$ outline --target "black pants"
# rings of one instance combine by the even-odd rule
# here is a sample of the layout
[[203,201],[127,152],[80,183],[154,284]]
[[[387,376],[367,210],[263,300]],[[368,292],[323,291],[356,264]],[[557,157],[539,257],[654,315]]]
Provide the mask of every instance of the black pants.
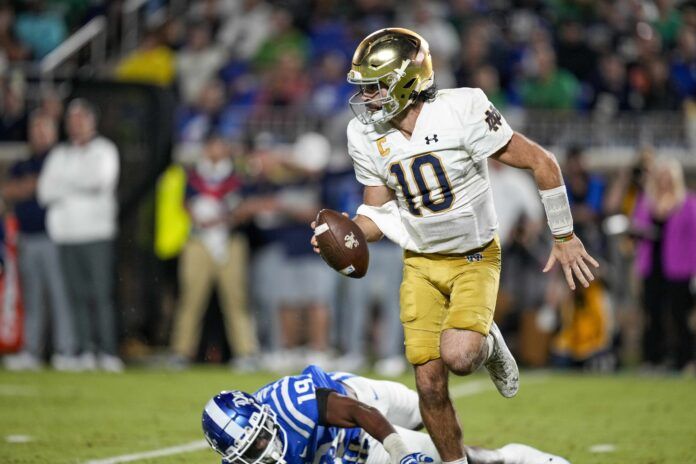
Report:
[[[114,259],[113,242],[109,240],[77,244],[64,244],[59,247],[62,267],[64,274],[76,325],[79,348],[81,352],[99,352],[111,355],[117,355],[117,331],[113,297],[113,280],[114,274],[113,263]],[[96,329],[96,335],[92,329],[94,325]]]
[[[652,276],[644,279],[643,305],[646,317],[643,339],[643,360],[656,365],[663,362],[669,349],[673,347],[675,356],[676,368],[680,369],[689,361],[693,359],[693,335],[689,329],[688,318],[693,303],[688,281],[670,281],[662,277]],[[665,322],[671,322],[671,330],[665,330]],[[674,340],[667,340],[671,334]]]

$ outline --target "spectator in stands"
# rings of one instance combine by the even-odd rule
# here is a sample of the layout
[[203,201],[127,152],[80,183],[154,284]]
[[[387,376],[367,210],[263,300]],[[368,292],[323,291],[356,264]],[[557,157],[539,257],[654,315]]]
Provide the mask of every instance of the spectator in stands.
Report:
[[571,73],[556,66],[556,55],[552,48],[546,45],[537,45],[533,50],[529,58],[527,77],[521,82],[520,93],[524,106],[531,108],[542,109],[570,110],[576,107],[580,94],[580,85],[577,79]]
[[490,65],[484,65],[473,71],[471,86],[482,89],[492,104],[499,110],[503,110],[511,103],[509,97],[501,87],[500,84],[499,74],[496,68]]
[[480,20],[468,26],[463,35],[458,68],[456,72],[457,82],[459,86],[471,86],[473,81],[473,75],[476,70],[490,63],[490,32],[491,26],[484,20]]
[[606,183],[602,177],[589,171],[586,165],[583,150],[578,146],[571,146],[567,153],[564,171],[566,188],[574,220],[574,231],[581,237],[587,248],[596,254],[601,254],[602,242],[603,238],[600,229],[600,223],[603,213]]
[[25,101],[26,97],[26,84],[23,75],[19,69],[10,70],[5,68],[0,55],[0,141],[19,141],[26,140],[27,121]]
[[274,10],[263,0],[245,0],[238,2],[234,2],[234,10],[229,12],[226,20],[218,32],[217,40],[229,49],[232,56],[238,59],[249,60],[256,55],[262,45],[271,33],[272,29],[271,16]]
[[226,54],[223,48],[211,43],[210,36],[211,32],[209,23],[197,23],[190,26],[188,32],[188,39],[184,47],[177,52],[177,72],[181,97],[185,103],[192,103],[197,98],[205,84],[213,78],[224,62]]
[[97,133],[97,112],[90,102],[76,98],[68,106],[66,112],[66,127],[68,142],[51,149],[38,181],[38,201],[47,208],[46,225],[50,238],[59,245],[61,263],[76,326],[81,366],[88,371],[97,367],[110,372],[121,372],[124,366],[118,355],[117,327],[113,299],[114,267],[114,242],[117,232],[117,208],[116,191],[119,175],[119,155],[116,146],[109,140]]
[[130,82],[148,83],[168,87],[173,83],[176,71],[175,55],[163,42],[158,31],[151,30],[146,33],[138,48],[124,58],[116,67],[116,77],[120,80]]
[[310,52],[309,45],[309,39],[300,31],[295,27],[293,18],[290,12],[284,9],[277,8],[273,10],[270,20],[270,34],[257,51],[253,58],[253,62],[259,69],[266,70],[273,67],[280,62],[283,57],[290,55],[294,56],[301,62],[308,60]]
[[628,84],[626,66],[622,58],[617,54],[611,53],[601,57],[599,61],[599,65],[592,83],[594,89],[594,93],[591,105],[597,113],[610,117],[615,115],[620,111],[625,111],[630,109],[630,101],[629,103],[630,92]]
[[37,202],[36,187],[39,174],[49,151],[57,141],[56,121],[43,113],[33,113],[30,119],[29,134],[30,157],[14,164],[10,169],[10,177],[3,187],[2,196],[12,205],[19,227],[19,262],[24,308],[24,347],[20,354],[5,358],[6,366],[13,370],[34,370],[40,368],[44,350],[46,318],[44,303],[48,303],[51,313],[53,352],[51,363],[56,370],[69,370],[77,368],[76,349],[73,315],[68,300],[57,247],[47,234],[45,224],[45,211]]
[[66,39],[68,32],[64,19],[61,15],[45,7],[45,1],[41,0],[29,0],[25,2],[27,9],[18,15],[15,28],[18,38],[25,44],[30,47],[34,59],[38,60],[44,57],[58,46]]
[[580,22],[574,21],[563,22],[559,25],[557,51],[558,61],[559,67],[570,71],[578,80],[585,81],[589,80],[596,67],[597,59],[595,51],[587,45],[586,41],[588,37],[587,31]]
[[294,145],[287,148],[271,145],[257,150],[253,160],[261,173],[255,186],[257,193],[271,197],[266,208],[255,215],[254,222],[267,243],[257,253],[253,282],[255,294],[267,310],[273,311],[270,317],[279,320],[278,326],[270,328],[277,340],[270,340],[269,348],[276,351],[265,356],[266,368],[284,371],[308,362],[326,365],[330,356],[329,349],[332,307],[334,294],[333,275],[326,272],[325,265],[307,244],[312,232],[308,225],[315,217],[320,207],[320,179],[328,159],[330,147],[323,135],[312,133],[300,136]]
[[227,339],[235,356],[234,366],[238,368],[252,368],[257,346],[253,325],[248,312],[247,279],[248,242],[237,226],[248,219],[254,208],[243,204],[242,179],[235,171],[230,144],[214,132],[206,137],[202,158],[187,172],[186,191],[186,207],[192,223],[191,234],[179,260],[179,278],[180,298],[174,322],[171,346],[175,357],[172,361],[182,367],[194,359],[199,344],[205,315],[213,288],[217,288],[223,314]]
[[436,83],[439,88],[448,88],[457,87],[452,68],[461,45],[459,37],[456,30],[446,18],[447,12],[445,5],[439,2],[430,2],[419,0],[412,3],[411,10],[404,10],[411,14],[400,19],[399,23],[412,30],[416,31],[428,41],[435,67],[438,71],[436,78]]
[[[696,97],[696,30],[691,28],[683,28],[679,36],[677,48],[673,54],[670,73],[676,89],[682,99]],[[693,8],[694,12],[694,16],[696,19],[696,3]]]
[[299,53],[292,49],[288,49],[278,56],[276,64],[273,68],[267,69],[263,76],[264,80],[258,95],[256,104],[261,105],[266,105],[276,107],[288,107],[297,106],[305,103],[310,90],[310,77],[305,71],[304,61]]
[[[633,217],[635,230],[639,238],[635,264],[638,272],[643,281],[643,306],[646,318],[643,336],[643,361],[648,369],[661,368],[668,361],[667,354],[673,354],[671,368],[681,369],[694,361],[694,336],[689,327],[689,315],[694,303],[689,285],[696,274],[696,196],[686,190],[682,167],[676,159],[657,159],[647,178],[645,195],[638,202]],[[668,347],[669,334],[673,335],[674,347]],[[670,330],[665,329],[668,316],[671,320]]]
[[4,54],[7,60],[11,62],[18,61],[23,61],[29,59],[31,54],[29,49],[17,38],[14,30],[15,20],[14,10],[10,4],[2,4],[0,7],[0,55]]
[[649,89],[645,96],[645,110],[676,110],[680,108],[680,99],[678,94],[669,78],[669,70],[667,61],[661,57],[657,57],[648,63],[647,68],[647,74],[649,82]]
[[494,161],[488,162],[490,183],[499,223],[498,233],[505,258],[505,265],[502,269],[498,302],[496,306],[496,320],[500,326],[515,329],[518,334],[518,358],[522,363],[536,365],[543,364],[544,360],[534,355],[540,353],[529,346],[537,347],[542,345],[536,325],[538,310],[543,304],[548,279],[538,275],[535,271],[542,267],[547,247],[546,237],[542,235],[544,220],[544,214],[537,189],[532,178],[529,174]]
[[316,75],[312,76],[314,80],[311,87],[311,102],[308,108],[309,111],[318,116],[325,117],[331,117],[345,110],[345,103],[356,90],[345,79],[345,70],[348,65],[348,61],[341,53],[335,52],[322,56],[318,62]]
[[209,132],[217,132],[220,123],[227,98],[224,85],[221,81],[214,79],[205,83],[193,105],[183,108],[180,112],[177,123],[177,133],[179,141],[187,143],[201,143]]
[[55,89],[48,89],[42,93],[40,102],[39,111],[57,122],[62,120],[64,112],[64,104],[62,99]]
[[653,26],[660,35],[664,43],[668,46],[673,45],[676,41],[682,22],[680,10],[675,7],[675,0],[657,0],[654,2],[659,15],[653,23]]

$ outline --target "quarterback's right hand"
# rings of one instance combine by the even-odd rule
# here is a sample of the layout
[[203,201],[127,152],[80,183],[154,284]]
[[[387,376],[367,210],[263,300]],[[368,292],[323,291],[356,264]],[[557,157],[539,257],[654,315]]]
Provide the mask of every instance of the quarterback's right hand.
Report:
[[[313,234],[310,240],[310,242],[313,248],[313,251],[318,254],[320,253],[320,249],[318,247],[318,243],[315,235]],[[316,221],[312,221],[310,225],[311,225],[313,232],[316,227]]]
[[[310,240],[310,242],[313,248],[313,251],[318,254],[320,253],[320,249],[319,249],[317,240],[315,235],[313,234]],[[312,221],[310,225],[313,231],[316,227],[316,221]],[[345,212],[340,213],[345,217],[349,217],[349,214]]]
[[399,464],[412,464],[427,463],[431,463],[434,461],[432,457],[420,452],[408,454],[399,460]]

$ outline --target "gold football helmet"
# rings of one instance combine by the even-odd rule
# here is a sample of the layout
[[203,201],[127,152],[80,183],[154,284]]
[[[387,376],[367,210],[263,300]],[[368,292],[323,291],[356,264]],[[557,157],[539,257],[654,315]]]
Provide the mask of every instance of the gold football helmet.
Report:
[[[428,42],[418,34],[405,28],[385,28],[372,33],[361,42],[354,53],[351,68],[348,74],[347,82],[360,86],[360,90],[350,98],[349,103],[357,119],[364,124],[370,124],[388,121],[415,101],[418,94],[432,86],[434,73]],[[374,98],[364,99],[364,93],[377,94]],[[387,90],[386,96],[381,94],[383,87]]]

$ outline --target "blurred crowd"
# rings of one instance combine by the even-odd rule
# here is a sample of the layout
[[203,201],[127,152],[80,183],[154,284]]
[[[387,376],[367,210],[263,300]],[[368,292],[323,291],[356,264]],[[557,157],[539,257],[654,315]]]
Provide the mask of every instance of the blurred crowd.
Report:
[[[620,0],[603,2],[574,0],[420,1],[189,1],[185,15],[161,15],[165,0],[147,2],[145,30],[136,49],[113,61],[113,76],[120,81],[154,84],[172,89],[179,97],[173,132],[181,156],[164,173],[156,184],[152,254],[157,258],[154,303],[140,309],[148,315],[134,319],[114,298],[116,276],[118,149],[97,132],[99,114],[86,99],[63,102],[57,92],[44,93],[30,113],[26,111],[24,76],[11,63],[42,58],[56,44],[37,46],[20,33],[22,15],[61,17],[63,35],[93,15],[119,7],[123,2],[0,2],[1,140],[28,140],[31,156],[13,165],[2,184],[2,199],[19,224],[18,257],[24,301],[24,345],[21,353],[3,358],[8,369],[38,369],[46,358],[56,370],[123,370],[121,358],[162,361],[179,370],[197,361],[230,361],[236,369],[289,371],[309,361],[345,371],[373,367],[382,375],[399,375],[405,368],[398,296],[401,273],[401,249],[385,240],[371,245],[370,271],[365,279],[348,279],[329,269],[311,250],[309,224],[321,207],[354,214],[363,198],[345,150],[346,102],[353,91],[344,79],[355,44],[370,31],[396,24],[418,30],[431,44],[438,87],[479,86],[503,112],[519,107],[615,114],[620,111],[679,110],[696,90],[696,2]],[[633,164],[613,174],[588,170],[581,145],[559,153],[578,234],[592,255],[602,259],[601,276],[588,288],[569,293],[558,275],[540,273],[551,243],[535,184],[526,174],[491,161],[489,172],[499,218],[504,264],[496,318],[522,364],[612,370],[624,363],[640,363],[646,371],[694,370],[693,282],[696,271],[696,199],[687,189],[682,168],[676,161],[654,157],[649,147],[637,149]],[[270,120],[277,112],[320,120],[316,130],[249,130],[249,120]]]
[[[332,0],[304,0],[276,1],[259,0],[175,2],[186,6],[185,14],[167,14],[167,1],[149,0],[143,9],[145,29],[135,50],[122,49],[118,33],[109,30],[109,54],[115,75],[121,80],[152,83],[176,89],[182,102],[176,120],[176,140],[199,142],[210,127],[231,138],[243,132],[245,122],[268,106],[301,109],[302,114],[325,119],[345,109],[344,100],[351,92],[344,79],[355,45],[370,32],[394,24],[419,31],[430,42],[439,87],[469,86],[482,88],[499,109],[520,108],[597,112],[609,117],[621,111],[676,110],[696,92],[696,2],[689,0],[626,0],[608,1],[562,0],[431,1],[359,0],[351,3]],[[96,15],[106,15],[110,29],[123,29],[123,1],[31,0],[0,3],[0,77],[3,90],[0,140],[25,138],[24,77],[12,64],[41,59],[77,27]]]

